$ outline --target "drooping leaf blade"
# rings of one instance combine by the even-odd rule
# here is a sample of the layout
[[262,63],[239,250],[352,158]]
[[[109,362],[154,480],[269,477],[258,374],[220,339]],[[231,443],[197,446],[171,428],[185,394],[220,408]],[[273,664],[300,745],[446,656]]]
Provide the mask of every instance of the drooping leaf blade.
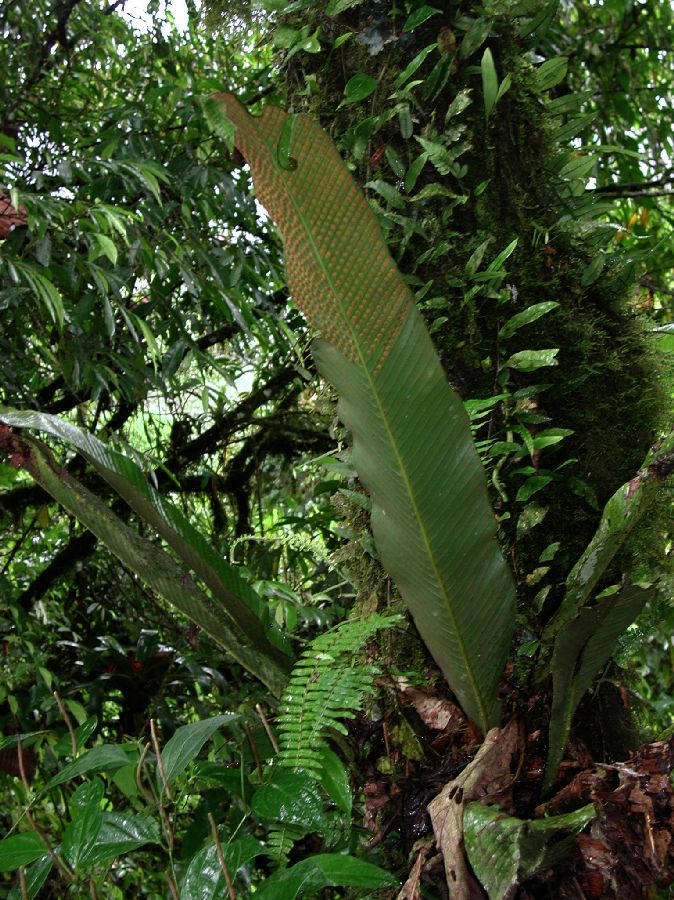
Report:
[[279,869],[265,881],[258,895],[261,900],[293,900],[297,897],[314,895],[326,888],[348,886],[372,889],[398,887],[398,881],[392,874],[366,861],[350,856],[335,853],[314,855],[288,868]]
[[496,689],[510,645],[514,614],[514,585],[495,539],[495,520],[487,497],[484,473],[473,445],[468,420],[458,396],[451,389],[410,292],[389,254],[374,217],[327,135],[309,117],[295,116],[291,153],[299,165],[292,171],[279,167],[277,149],[287,114],[269,105],[260,118],[253,118],[232,95],[219,95],[237,129],[236,144],[250,164],[258,198],[274,219],[284,239],[288,284],[297,304],[322,337],[315,354],[320,371],[340,392],[339,414],[353,435],[355,468],[373,499],[372,528],[382,561],[398,586],[423,638],[470,718],[484,730],[499,719]]
[[[218,729],[227,723],[237,718],[237,714],[225,714],[196,722],[178,728],[162,750],[161,757],[164,777],[170,786],[187,766],[198,754],[203,746]],[[161,774],[158,769],[157,777],[160,788],[162,783]]]
[[[217,617],[240,633],[245,646],[256,647],[271,660],[270,675],[278,678],[272,691],[279,693],[292,664],[280,633],[271,627],[265,627],[266,612],[258,595],[213,548],[177,507],[160,494],[149,482],[140,468],[131,458],[116,451],[83,429],[52,415],[30,411],[21,411],[0,407],[0,420],[14,427],[38,429],[57,437],[76,449],[145,522],[154,527],[184,562],[186,569],[196,572],[218,602]],[[210,627],[197,621],[217,640]]]
[[10,836],[0,841],[0,872],[10,871],[26,865],[42,857],[45,851],[45,844],[36,832],[32,831]]
[[[240,663],[274,692],[279,694],[287,681],[287,671],[278,663],[280,652],[270,644],[256,644],[239,626],[237,620],[227,615],[222,607],[197,587],[165,551],[127,526],[95,495],[66,472],[59,470],[45,447],[35,440],[14,435],[12,439],[21,450],[26,470],[51,496],[95,534],[123,563],[158,594],[190,618],[206,631]],[[0,419],[6,418],[4,410],[0,415]]]
[[599,600],[595,606],[582,609],[574,620],[566,624],[556,636],[551,665],[553,680],[553,699],[549,729],[549,747],[544,784],[544,790],[549,789],[553,783],[569,736],[573,716],[581,699],[602,667],[606,664],[615,648],[617,639],[637,617],[652,594],[652,589],[631,585],[618,593]]
[[464,815],[464,839],[467,854],[473,870],[491,898],[511,898],[518,885],[531,876],[561,860],[570,849],[576,834],[594,818],[595,810],[592,804],[570,813],[537,820],[524,820],[504,815],[499,808],[474,801],[467,806]]
[[597,531],[567,578],[565,595],[561,606],[546,628],[544,639],[549,640],[576,616],[580,609],[587,603],[604,572],[625,541],[644,517],[663,488],[665,480],[671,477],[671,460],[674,455],[674,431],[652,448],[636,476],[617,490],[605,505]]

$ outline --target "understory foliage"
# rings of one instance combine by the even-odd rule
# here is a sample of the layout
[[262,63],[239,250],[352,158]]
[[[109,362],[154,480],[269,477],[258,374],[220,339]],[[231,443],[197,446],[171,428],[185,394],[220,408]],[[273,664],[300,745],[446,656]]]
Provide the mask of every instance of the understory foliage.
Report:
[[673,291],[671,248],[672,124],[661,112],[672,90],[672,9],[653,0],[571,4],[528,0],[442,5],[353,0],[188,4],[185,24],[150,2],[143,22],[118,2],[1,2],[0,185],[0,598],[0,897],[394,897],[466,897],[637,897],[671,879],[674,751],[670,689]]

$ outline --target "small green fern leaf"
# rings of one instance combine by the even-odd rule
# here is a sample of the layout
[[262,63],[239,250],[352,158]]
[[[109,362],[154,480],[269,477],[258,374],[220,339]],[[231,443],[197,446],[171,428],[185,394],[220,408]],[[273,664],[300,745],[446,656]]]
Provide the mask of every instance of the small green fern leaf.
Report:
[[375,614],[366,619],[344,622],[336,629],[321,635],[315,639],[296,664],[282,700],[279,718],[280,764],[295,769],[302,769],[320,779],[322,767],[321,749],[326,743],[331,730],[347,734],[343,719],[354,718],[366,695],[372,692],[376,677],[381,673],[377,666],[363,662],[359,655],[362,648],[379,630],[399,624],[401,616],[382,616]]
[[296,825],[284,823],[276,823],[269,830],[265,844],[265,850],[266,854],[277,866],[284,867],[288,865],[289,858],[289,854],[296,842],[302,838],[308,833],[306,828]]

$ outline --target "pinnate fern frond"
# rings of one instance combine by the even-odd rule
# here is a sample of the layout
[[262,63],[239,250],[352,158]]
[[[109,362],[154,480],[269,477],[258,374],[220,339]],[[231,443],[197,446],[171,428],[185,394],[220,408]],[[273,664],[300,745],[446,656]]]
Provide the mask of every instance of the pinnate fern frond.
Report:
[[376,677],[380,674],[380,668],[362,660],[360,652],[365,645],[379,630],[393,626],[401,621],[401,616],[382,616],[375,614],[366,619],[343,622],[339,627],[316,638],[295,665],[281,703],[281,710],[277,721],[281,751],[278,757],[283,766],[304,770],[319,777],[323,764],[321,753],[331,730],[346,734],[347,730],[343,720],[353,718],[361,707],[365,697],[373,691]]
[[296,842],[306,836],[308,829],[301,826],[285,823],[276,823],[270,829],[267,836],[265,844],[265,851],[267,856],[278,866],[287,866],[289,861],[289,854]]

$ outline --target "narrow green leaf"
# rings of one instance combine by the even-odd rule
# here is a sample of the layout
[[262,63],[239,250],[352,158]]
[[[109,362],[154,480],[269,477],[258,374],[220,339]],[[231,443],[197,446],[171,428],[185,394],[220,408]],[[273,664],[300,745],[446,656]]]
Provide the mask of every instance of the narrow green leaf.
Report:
[[59,330],[63,330],[65,318],[65,313],[62,295],[50,280],[39,270],[27,263],[17,260],[11,260],[12,264],[16,272],[21,275],[22,279],[31,289],[44,306],[48,314]]
[[89,235],[92,242],[92,246],[89,259],[93,261],[102,255],[107,257],[114,267],[117,262],[118,254],[117,249],[114,243],[107,235],[99,233],[93,233]]
[[297,168],[297,161],[290,155],[290,151],[295,118],[294,116],[288,116],[285,121],[279,137],[278,148],[278,161],[282,168],[291,170]]
[[539,92],[543,92],[550,89],[563,81],[566,76],[568,65],[568,58],[559,56],[544,62],[540,66],[536,71],[536,87]]
[[495,105],[498,92],[498,79],[491,50],[486,48],[481,60],[481,69],[485,115],[488,118]]
[[405,200],[402,196],[393,186],[382,180],[375,180],[367,183],[365,187],[376,191],[385,201],[396,209],[404,209],[405,205]]
[[0,871],[4,872],[13,870],[26,865],[36,860],[45,853],[45,845],[36,832],[27,832],[8,837],[0,841]]
[[394,87],[398,90],[408,81],[420,67],[426,59],[433,51],[437,49],[437,43],[433,43],[428,46],[418,53],[397,77],[394,83]]
[[595,677],[615,650],[617,639],[637,617],[654,591],[633,584],[612,596],[599,599],[595,606],[582,609],[574,620],[562,627],[555,640],[551,666],[553,678],[553,700],[549,730],[549,747],[544,784],[544,790],[548,790],[554,782],[570,732],[573,715],[580,701]]
[[598,252],[592,261],[584,269],[581,276],[581,285],[585,287],[589,286],[597,280],[601,274],[606,264],[606,256],[604,253]]
[[554,478],[548,475],[534,475],[526,480],[526,482],[518,489],[516,496],[516,501],[521,502],[526,502],[536,493],[548,485]]
[[422,153],[411,163],[406,173],[404,183],[405,190],[408,194],[414,189],[417,180],[424,166],[428,159],[428,153]]
[[353,460],[362,482],[373,498],[372,528],[380,556],[409,607],[422,636],[470,718],[484,731],[501,718],[496,690],[509,649],[514,617],[514,589],[511,575],[496,544],[494,515],[487,497],[485,475],[473,444],[469,421],[459,397],[451,389],[406,282],[395,267],[371,211],[328,136],[310,118],[298,115],[293,146],[298,168],[290,173],[276,164],[275,148],[286,114],[268,105],[261,116],[253,118],[232,95],[222,95],[229,116],[237,124],[237,145],[249,162],[259,200],[267,209],[284,237],[288,284],[295,301],[323,338],[314,351],[319,369],[340,393],[339,415],[353,434]]
[[94,772],[113,771],[134,761],[134,756],[138,757],[136,752],[132,757],[118,745],[112,744],[95,747],[65,767],[50,780],[46,787],[47,791],[76,777]]
[[450,120],[450,119],[458,115],[466,109],[472,102],[471,93],[471,89],[467,88],[457,93],[449,105],[445,118],[445,126]]
[[546,101],[547,110],[554,116],[577,112],[584,103],[594,95],[591,89],[586,91],[566,94]]
[[[161,758],[166,779],[169,785],[184,771],[189,763],[196,758],[203,746],[219,728],[239,717],[235,714],[227,714],[217,716],[191,724],[179,727],[162,750]],[[160,789],[163,787],[159,769],[157,769],[157,782]]]
[[514,239],[491,261],[487,268],[488,271],[500,271],[503,264],[512,254],[515,250],[518,243],[518,239]]
[[213,593],[217,604],[196,587],[161,549],[140,537],[121,521],[93,494],[69,476],[61,478],[56,475],[53,466],[34,442],[31,446],[36,461],[31,474],[43,487],[104,542],[127,565],[155,590],[189,616],[277,694],[282,690],[292,663],[283,644],[271,642],[278,634],[266,628],[261,618],[265,612],[257,594],[187,520],[182,513],[151,486],[138,466],[129,458],[113,450],[93,436],[69,423],[45,414],[0,408],[0,419],[16,427],[43,430],[73,445],[127,502],[142,519],[154,527],[183,560],[187,568],[195,571]]
[[496,97],[496,104],[505,94],[510,88],[512,84],[512,79],[510,73],[507,73],[504,78],[502,82],[500,83]]
[[555,366],[559,364],[555,357],[559,352],[559,348],[555,349],[529,350],[520,351],[510,356],[503,365],[507,367],[521,371],[534,371],[540,368],[550,366]]
[[343,812],[350,814],[352,806],[352,793],[347,770],[344,764],[338,756],[327,747],[323,746],[319,752],[322,766],[320,774],[320,782],[332,800]]
[[478,18],[472,22],[465,35],[459,48],[459,55],[462,59],[466,59],[481,46],[490,34],[492,26],[492,20],[484,18]]
[[403,103],[398,106],[398,114],[401,137],[405,140],[407,140],[413,135],[413,124],[409,104]]
[[205,119],[210,130],[224,142],[230,154],[234,151],[234,141],[235,127],[227,117],[222,105],[218,103],[211,97],[205,97],[201,101]]
[[326,15],[333,17],[348,9],[362,4],[363,0],[329,0],[326,10]]
[[508,339],[522,327],[535,321],[555,309],[561,305],[556,301],[545,301],[531,306],[509,318],[499,331],[499,338],[503,340]]
[[338,108],[350,104],[361,101],[371,95],[375,90],[377,86],[377,82],[374,77],[360,73],[351,77],[347,83],[344,90],[344,98]]
[[554,140],[560,143],[566,143],[584,131],[596,118],[596,113],[592,112],[572,119],[565,124],[556,129],[552,136]]
[[669,459],[674,450],[674,433],[669,435],[649,452],[640,470],[635,477],[618,489],[605,505],[597,531],[567,578],[565,596],[559,609],[547,627],[543,637],[549,641],[560,629],[573,620],[590,598],[601,577],[627,538],[647,514],[653,502],[663,488],[663,478],[658,475],[658,459]]
[[403,33],[412,32],[420,25],[431,17],[441,13],[441,10],[430,6],[425,5],[418,8],[408,16],[403,27]]

